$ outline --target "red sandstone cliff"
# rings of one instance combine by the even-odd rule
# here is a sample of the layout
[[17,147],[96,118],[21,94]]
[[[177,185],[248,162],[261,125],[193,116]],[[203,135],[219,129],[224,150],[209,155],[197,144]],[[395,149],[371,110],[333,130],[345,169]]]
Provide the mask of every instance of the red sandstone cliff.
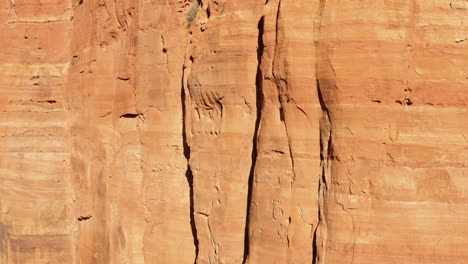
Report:
[[421,263],[460,264],[468,259],[468,121],[468,1],[426,0],[309,0],[237,0],[0,0],[0,263],[141,263],[256,264],[271,263],[360,264]]

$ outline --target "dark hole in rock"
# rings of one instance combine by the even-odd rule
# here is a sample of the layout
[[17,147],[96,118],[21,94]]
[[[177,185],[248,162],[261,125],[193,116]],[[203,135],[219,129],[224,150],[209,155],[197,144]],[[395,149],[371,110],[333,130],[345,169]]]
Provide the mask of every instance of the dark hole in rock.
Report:
[[135,118],[139,116],[139,114],[129,113],[127,113],[122,115],[121,114],[120,118]]

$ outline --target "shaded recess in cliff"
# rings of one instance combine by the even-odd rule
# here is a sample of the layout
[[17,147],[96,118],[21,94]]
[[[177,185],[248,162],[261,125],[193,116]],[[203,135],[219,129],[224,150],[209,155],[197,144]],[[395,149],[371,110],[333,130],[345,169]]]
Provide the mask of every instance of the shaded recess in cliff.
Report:
[[[324,217],[324,207],[323,205],[327,189],[327,182],[326,178],[327,174],[327,168],[329,165],[329,160],[334,158],[331,156],[333,155],[331,135],[330,116],[329,118],[328,110],[324,101],[320,84],[319,78],[317,75],[316,79],[317,93],[322,111],[322,115],[320,123],[320,149],[321,171],[321,176],[319,180],[320,182],[318,188],[318,215],[319,223],[314,232],[312,250],[313,248],[313,264],[320,263],[320,258],[324,258],[319,254],[318,250],[319,246],[323,251],[323,245],[321,245],[321,241],[317,241],[318,239],[319,226],[327,223]],[[324,239],[322,236],[320,239]]]
[[315,65],[316,73],[315,77],[316,81],[317,94],[319,101],[322,113],[320,120],[320,140],[319,144],[320,148],[320,154],[321,174],[319,179],[318,192],[318,223],[313,236],[313,243],[312,247],[313,251],[313,264],[324,263],[325,257],[319,250],[324,251],[324,243],[326,239],[326,222],[324,210],[324,202],[326,194],[328,188],[326,179],[328,171],[327,170],[332,153],[331,126],[329,112],[323,96],[324,88],[321,84],[320,81],[321,76],[319,75],[320,63],[319,55],[320,45],[321,29],[324,9],[327,0],[320,0],[318,9],[315,18],[314,33],[315,51],[316,49],[315,60]]
[[194,242],[195,250],[195,258],[194,263],[196,263],[198,256],[199,248],[199,244],[197,232],[194,215],[194,193],[193,178],[193,174],[189,164],[190,156],[190,148],[187,142],[186,127],[186,106],[185,104],[186,100],[186,96],[184,87],[185,65],[182,70],[181,87],[181,94],[182,116],[182,126],[183,148],[183,152],[185,157],[187,161],[187,167],[185,175],[189,186],[190,212],[190,223]]
[[258,29],[257,52],[257,60],[258,64],[257,67],[255,87],[256,87],[256,113],[255,128],[252,143],[252,152],[251,157],[252,161],[249,175],[248,184],[247,211],[246,217],[244,249],[244,258],[243,263],[245,263],[247,259],[249,252],[249,223],[252,194],[254,179],[254,175],[256,162],[258,153],[257,152],[257,144],[259,128],[260,124],[262,107],[263,103],[262,88],[262,82],[261,61],[264,49],[263,37],[264,31],[264,17],[262,16],[258,23]]

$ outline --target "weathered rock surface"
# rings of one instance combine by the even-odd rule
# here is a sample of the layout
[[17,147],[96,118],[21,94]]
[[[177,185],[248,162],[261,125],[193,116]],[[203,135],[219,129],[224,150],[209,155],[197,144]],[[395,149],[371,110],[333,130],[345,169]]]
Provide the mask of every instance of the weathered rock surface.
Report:
[[0,0],[0,223],[0,263],[14,264],[33,263],[224,263],[314,263],[318,264],[415,263],[460,264],[468,258],[468,121],[468,1],[433,1],[371,0],[359,1],[213,0]]

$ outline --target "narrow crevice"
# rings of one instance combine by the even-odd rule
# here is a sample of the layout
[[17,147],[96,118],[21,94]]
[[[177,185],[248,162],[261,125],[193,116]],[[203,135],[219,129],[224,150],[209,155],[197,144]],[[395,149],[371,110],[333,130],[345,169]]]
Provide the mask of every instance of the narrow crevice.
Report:
[[256,113],[255,128],[252,141],[251,165],[248,182],[247,212],[246,213],[245,235],[244,238],[244,254],[243,263],[245,263],[249,254],[249,235],[250,213],[251,204],[253,188],[254,176],[256,162],[258,153],[257,150],[257,142],[259,129],[261,118],[261,113],[263,105],[262,86],[262,82],[261,61],[264,49],[263,37],[264,31],[264,17],[261,17],[258,23],[258,32],[257,63],[258,61],[256,76]]
[[[321,176],[319,180],[318,191],[318,224],[314,230],[312,246],[312,264],[317,264],[319,255],[318,252],[317,239],[318,233],[318,225],[320,225],[322,210],[321,205],[321,195],[323,186],[322,185],[324,182],[325,173],[323,165],[325,159],[324,154],[324,152],[322,140],[322,131],[320,134],[320,163],[322,168],[321,169]],[[327,110],[326,109],[320,89],[320,85],[319,83],[318,76],[317,75],[316,83],[318,99],[323,113]]]
[[[321,124],[321,131],[325,125],[325,127],[327,131],[327,135],[325,136],[327,139],[327,146],[325,146],[321,143],[320,145],[321,155],[321,161],[324,162],[328,162],[333,156],[333,151],[331,133],[331,122],[330,118],[329,111],[323,98],[322,92],[320,84],[320,82],[317,78],[317,92],[323,116],[322,117],[323,120]],[[323,137],[321,137],[320,141],[323,142]]]
[[207,20],[208,19],[209,19],[211,15],[211,12],[210,7],[209,5],[206,9]]
[[[324,203],[326,192],[328,188],[327,183],[327,176],[330,160],[333,159],[333,150],[332,139],[331,122],[328,109],[324,100],[318,75],[316,78],[317,93],[322,112],[322,117],[320,123],[320,150],[321,176],[319,180],[318,193],[318,224],[314,231],[312,248],[313,252],[312,264],[321,263],[320,259],[324,257],[319,254],[319,242],[323,248],[323,241],[318,241],[320,229],[326,228],[326,223],[324,211]],[[319,226],[324,225],[324,228]],[[327,239],[323,237],[320,239]]]
[[[276,78],[274,68],[275,70],[275,62],[278,43],[278,27],[280,15],[281,0],[278,3],[276,10],[275,27],[275,40],[273,50],[273,58],[271,62],[272,64],[271,66],[273,79],[274,79],[277,86],[278,87],[280,87],[279,82],[278,83],[279,78]],[[281,95],[281,93],[279,93],[278,96],[279,98]],[[281,101],[282,100],[278,101],[281,102]]]
[[[322,112],[322,117],[320,121],[320,144],[321,176],[319,180],[318,193],[318,225],[315,230],[313,240],[313,260],[311,264],[324,263],[325,253],[324,249],[326,241],[327,232],[326,230],[327,226],[324,209],[325,207],[325,202],[328,189],[328,183],[327,176],[329,176],[331,166],[330,161],[334,159],[334,154],[332,140],[332,123],[330,117],[329,110],[323,96],[322,89],[319,76],[316,76],[317,93]],[[319,231],[321,241],[318,241]],[[322,252],[319,253],[319,244]]]
[[[194,199],[193,176],[192,171],[189,165],[187,163],[187,169],[185,174],[187,181],[189,185],[190,208],[190,222],[192,234],[194,242],[195,250],[195,256],[194,263],[196,263],[198,257],[199,249],[199,244],[196,226],[195,221],[194,203]],[[188,156],[189,158],[190,154],[190,150],[188,146],[184,142],[184,155]],[[189,160],[188,157],[187,160]]]
[[317,226],[314,231],[312,245],[312,264],[317,264],[318,249],[317,244]]
[[181,87],[181,94],[182,116],[182,126],[183,148],[183,152],[185,157],[187,161],[187,167],[185,175],[189,186],[190,211],[190,222],[192,234],[194,240],[195,252],[195,256],[194,263],[198,262],[197,261],[199,250],[199,244],[196,226],[195,222],[194,209],[194,195],[193,174],[189,164],[190,156],[190,148],[187,142],[186,127],[186,106],[185,104],[186,100],[186,96],[184,87],[184,82],[185,66],[182,70]]
[[279,109],[280,121],[285,122],[285,117],[283,107],[280,105]]
[[[312,249],[312,264],[324,263],[325,259],[324,253],[326,240],[326,222],[324,210],[324,201],[328,187],[326,178],[328,173],[327,169],[329,165],[329,160],[332,155],[332,144],[331,137],[332,133],[331,128],[331,122],[328,109],[322,94],[323,91],[320,82],[319,70],[320,64],[320,60],[318,56],[320,48],[321,29],[324,9],[326,4],[326,0],[320,0],[319,6],[315,17],[314,28],[315,61],[316,81],[317,94],[322,112],[322,117],[320,121],[320,140],[319,144],[320,148],[320,153],[321,175],[319,179],[318,190],[318,213],[317,217],[318,221],[313,234]],[[323,251],[319,253],[319,247]],[[325,147],[325,140],[327,140],[327,144]]]
[[281,14],[281,0],[279,0],[276,10],[275,25],[275,38],[274,53],[274,57],[272,61],[272,75],[273,75],[278,93],[279,110],[280,120],[283,124],[285,133],[288,140],[288,144],[289,154],[291,162],[291,168],[293,175],[291,183],[291,188],[294,183],[296,179],[295,162],[293,152],[291,145],[291,139],[289,135],[288,127],[286,123],[285,105],[292,101],[288,94],[287,89],[287,81],[284,77],[280,77],[276,76],[275,71],[275,65],[277,54],[277,48],[281,40],[278,38],[281,37],[279,29]]

